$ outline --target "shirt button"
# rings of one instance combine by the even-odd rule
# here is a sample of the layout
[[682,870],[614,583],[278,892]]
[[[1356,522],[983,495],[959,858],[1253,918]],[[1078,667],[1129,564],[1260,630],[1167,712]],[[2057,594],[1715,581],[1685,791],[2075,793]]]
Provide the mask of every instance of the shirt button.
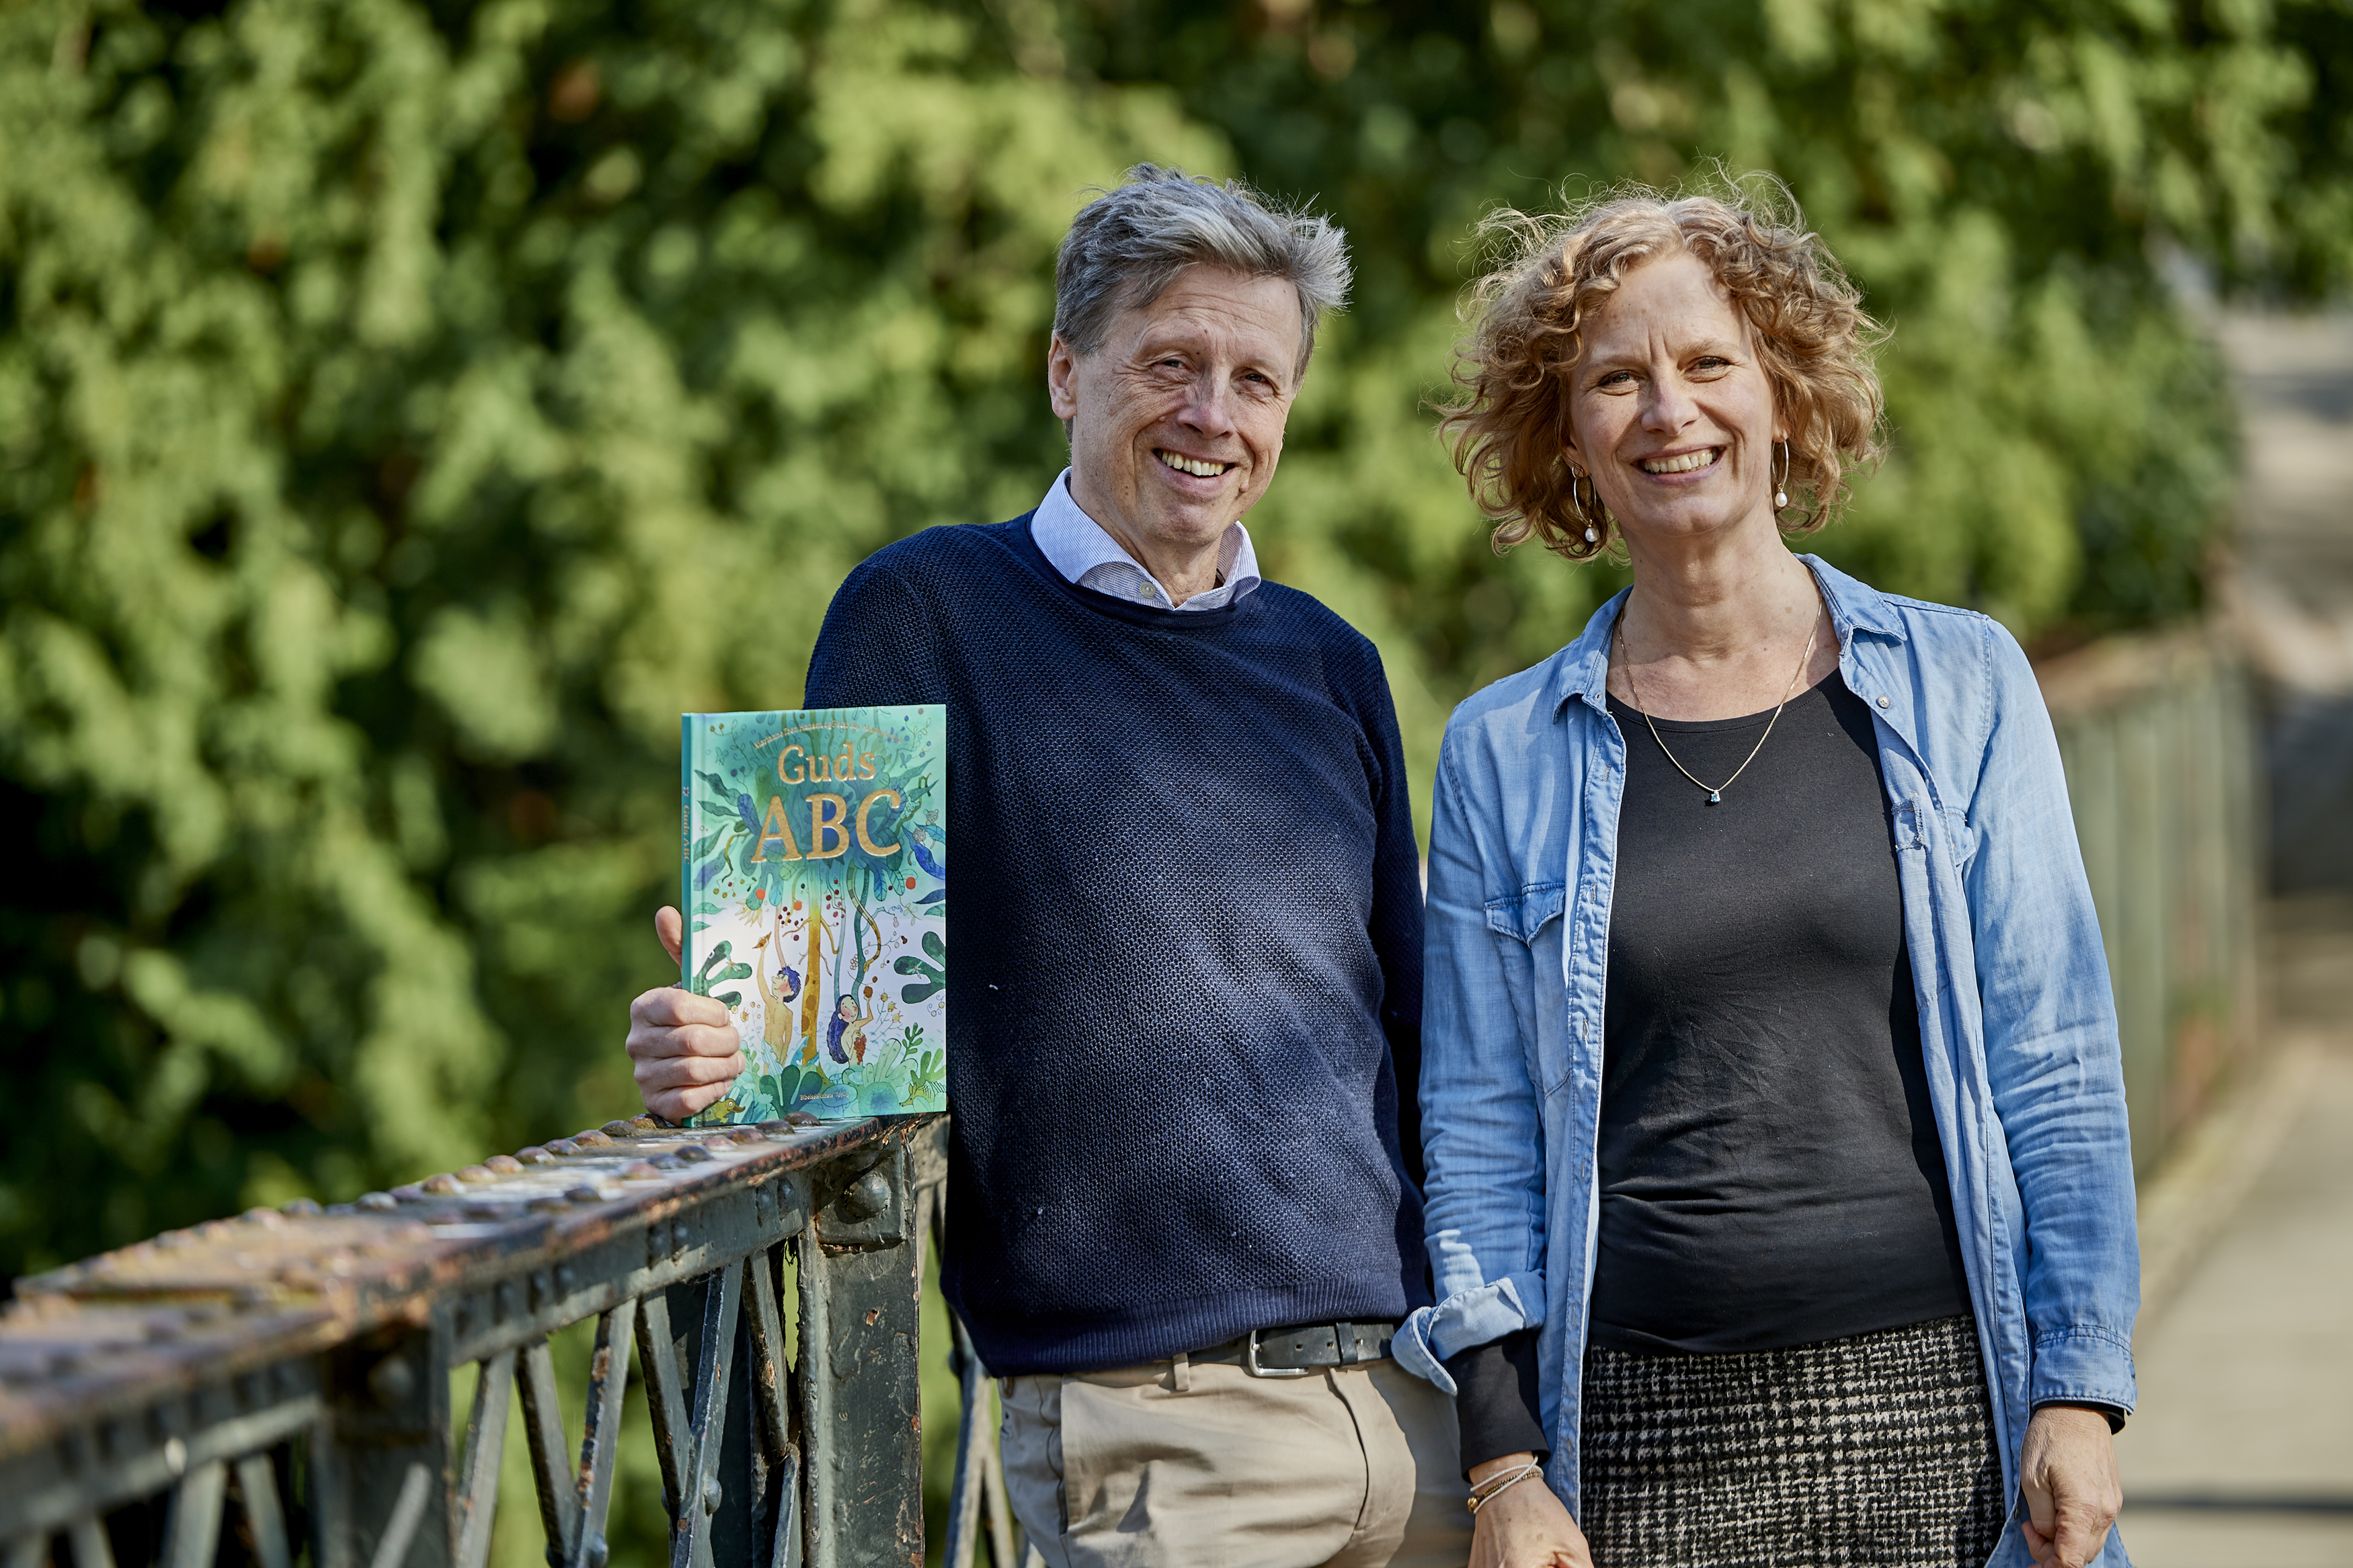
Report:
[[1877,707],[1883,710],[1890,707],[1890,699],[1883,695],[1876,699]]

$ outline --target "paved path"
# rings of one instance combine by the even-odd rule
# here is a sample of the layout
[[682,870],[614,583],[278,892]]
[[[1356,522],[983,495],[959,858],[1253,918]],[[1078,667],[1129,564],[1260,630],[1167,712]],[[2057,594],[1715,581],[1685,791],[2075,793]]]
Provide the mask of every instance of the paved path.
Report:
[[2246,470],[2237,506],[2233,561],[2218,584],[2220,601],[2267,688],[2272,884],[2280,890],[2353,889],[2353,311],[2316,317],[2230,315],[2216,323],[2242,408]]
[[2237,510],[2236,569],[2226,574],[2221,595],[2268,689],[2274,884],[2311,893],[2272,909],[2266,1033],[2280,1049],[2270,1081],[2244,1096],[2234,1129],[2227,1117],[2143,1194],[2145,1260],[2153,1264],[2137,1352],[2142,1408],[2117,1443],[2128,1500],[2121,1529],[2141,1568],[2353,1568],[2353,312],[2313,319],[2236,315],[2217,323],[2243,411],[2248,473]]
[[2353,1568],[2353,931],[2342,905],[2318,930],[2288,930],[2275,940],[2273,968],[2283,1058],[2270,1089],[2271,1110],[2243,1121],[2236,1156],[2249,1177],[2242,1199],[2210,1219],[2213,1235],[2171,1295],[2146,1315],[2137,1351],[2142,1409],[2117,1441],[2128,1500],[2120,1528],[2139,1568]]

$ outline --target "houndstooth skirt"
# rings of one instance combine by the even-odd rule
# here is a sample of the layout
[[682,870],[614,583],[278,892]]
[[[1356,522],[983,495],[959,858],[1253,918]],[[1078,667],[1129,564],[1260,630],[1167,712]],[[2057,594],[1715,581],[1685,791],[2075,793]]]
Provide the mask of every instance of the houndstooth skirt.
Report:
[[1589,1347],[1584,1373],[1580,1521],[1598,1568],[1979,1568],[1995,1549],[2005,1520],[2000,1465],[1973,1318],[1962,1316],[1823,1342],[1742,1354],[1662,1356]]

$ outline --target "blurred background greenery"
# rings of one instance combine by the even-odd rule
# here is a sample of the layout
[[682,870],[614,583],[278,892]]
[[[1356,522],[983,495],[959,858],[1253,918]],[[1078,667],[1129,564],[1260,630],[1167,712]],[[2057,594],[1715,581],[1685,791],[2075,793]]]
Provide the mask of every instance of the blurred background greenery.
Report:
[[677,713],[792,704],[831,586],[865,552],[919,528],[1024,511],[1065,459],[1040,388],[1054,244],[1088,190],[1149,157],[1319,203],[1350,230],[1361,281],[1306,384],[1280,482],[1250,521],[1272,575],[1317,593],[1380,643],[1421,777],[1452,701],[1565,642],[1617,578],[1525,552],[1498,562],[1430,430],[1482,212],[1547,205],[1628,177],[1671,184],[1715,161],[1783,174],[1886,321],[1894,456],[1820,549],[1887,588],[1985,607],[2040,647],[2194,613],[2234,473],[2234,416],[2198,309],[2209,293],[2327,297],[2353,269],[2353,0],[1495,0],[1486,5],[1286,0],[0,0],[0,1066],[15,1102],[0,1162],[0,1276],[37,1268],[254,1203],[342,1198],[635,1109],[619,1041],[628,997],[670,977],[648,918],[674,883]]

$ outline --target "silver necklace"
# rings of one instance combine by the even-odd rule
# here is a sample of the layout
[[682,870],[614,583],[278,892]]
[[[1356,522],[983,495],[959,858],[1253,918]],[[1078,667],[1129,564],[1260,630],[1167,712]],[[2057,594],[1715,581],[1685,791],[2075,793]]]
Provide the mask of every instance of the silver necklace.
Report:
[[[1723,790],[1730,787],[1761,751],[1779,716],[1809,666],[1819,637],[1819,618],[1817,615],[1799,666],[1758,742],[1736,771],[1720,785],[1711,786],[1691,773],[1669,750],[1640,697],[1632,671],[1630,655],[1623,658],[1630,689],[1637,712],[1641,712],[1662,753],[1684,777],[1707,794],[1706,805],[1721,804]],[[1613,645],[1623,655],[1623,607],[1613,624]]]

